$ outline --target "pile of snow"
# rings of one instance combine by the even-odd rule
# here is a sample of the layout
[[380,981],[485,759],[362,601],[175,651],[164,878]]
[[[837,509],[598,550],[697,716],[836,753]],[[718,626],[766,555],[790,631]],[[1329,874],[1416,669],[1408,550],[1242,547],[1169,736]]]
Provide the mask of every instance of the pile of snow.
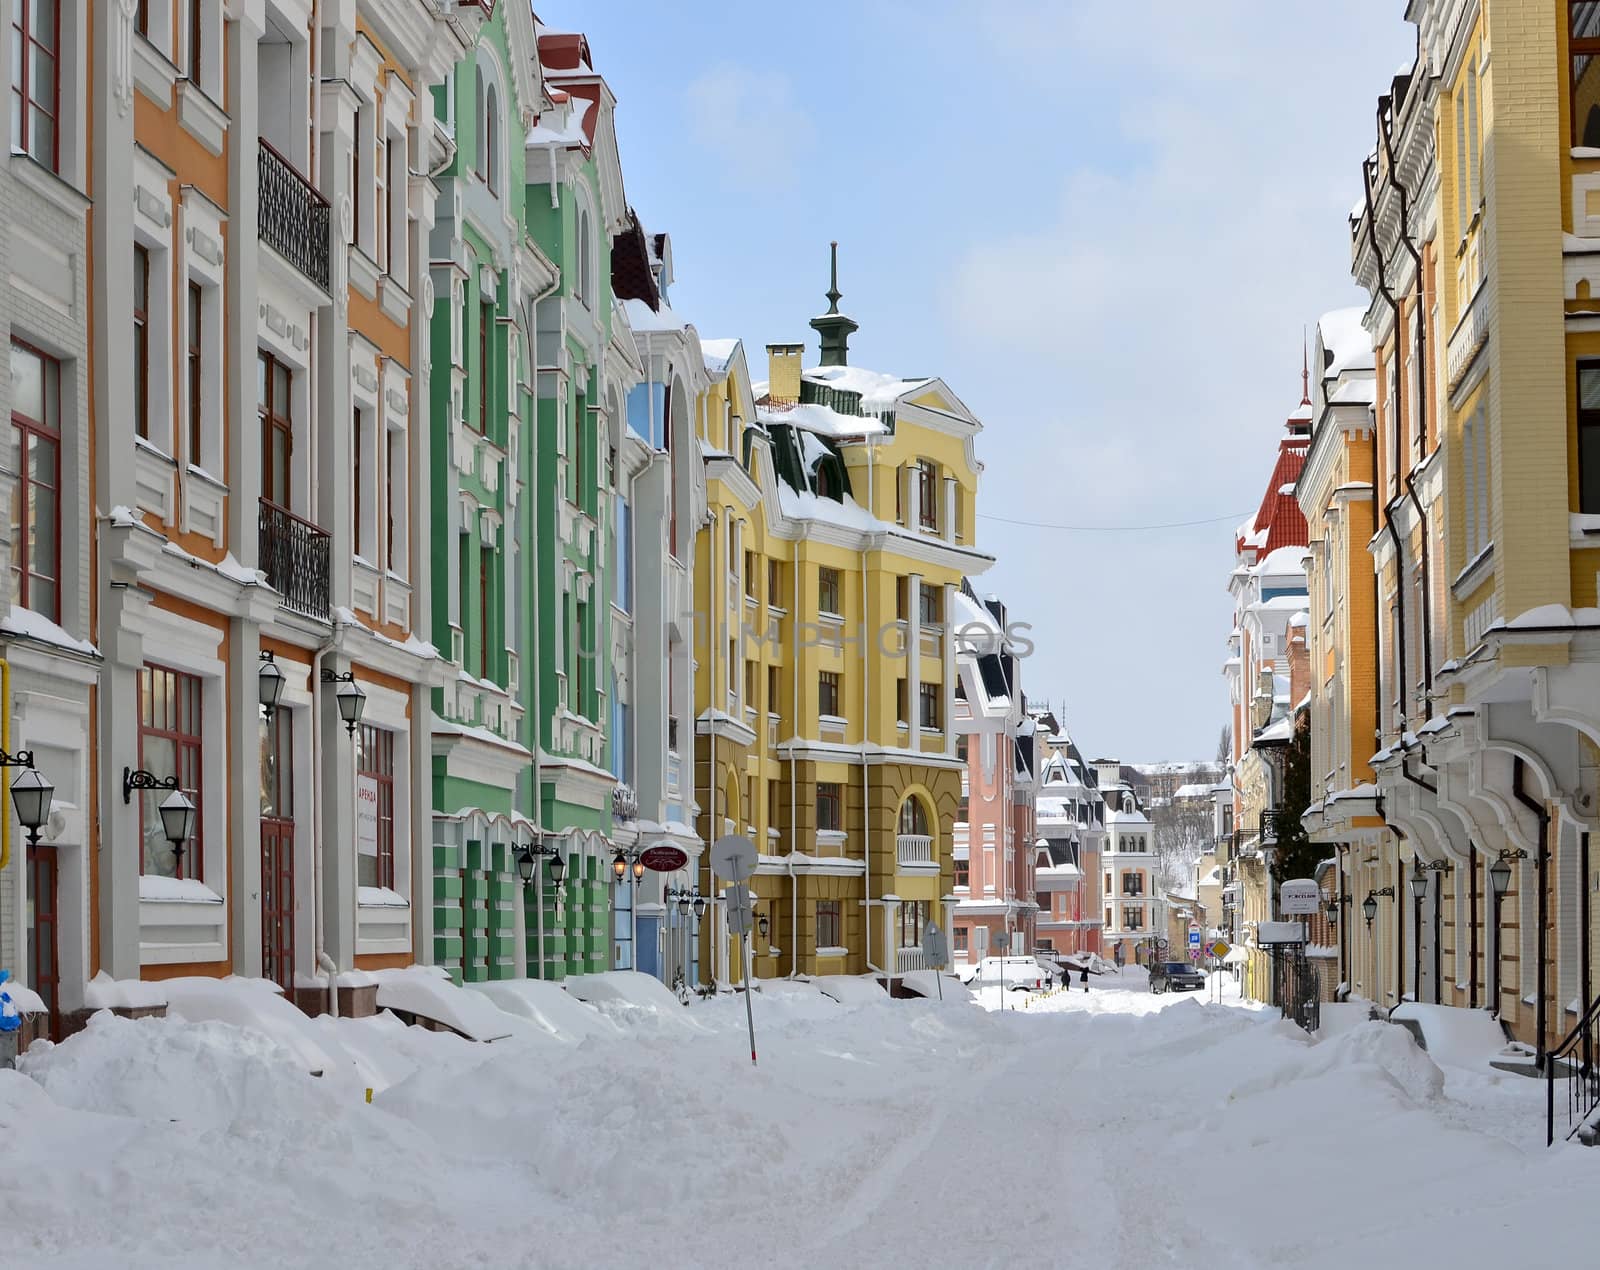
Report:
[[309,1017],[283,997],[280,987],[269,980],[231,977],[220,979],[205,977],[187,977],[168,980],[163,984],[168,1004],[168,1016],[195,1022],[219,1022],[253,1030],[277,1042],[312,1075],[333,1075],[339,1073],[346,1057],[336,1049],[330,1054]]
[[377,1004],[382,1009],[396,1010],[444,1024],[472,1040],[491,1041],[506,1038],[518,1030],[517,1021],[480,994],[456,986],[445,971],[437,967],[411,967],[373,972],[378,980]]
[[579,1000],[593,1007],[609,1020],[629,1027],[662,1030],[699,1031],[701,1026],[690,1018],[683,1003],[657,978],[635,971],[612,971],[597,974],[576,976],[565,981],[566,990]]
[[61,1107],[118,1116],[171,1121],[198,1127],[236,1132],[240,1127],[292,1123],[331,1109],[339,1100],[338,1085],[312,1079],[300,1058],[260,1030],[214,1022],[188,1023],[173,1019],[128,1019],[102,1011],[91,1016],[84,1030],[59,1046],[37,1041],[18,1061],[18,1069],[38,1084]]
[[820,992],[843,1005],[852,1007],[865,1006],[878,1006],[890,1001],[886,990],[871,976],[821,976],[813,980]]
[[167,1004],[167,996],[163,984],[138,980],[114,980],[102,969],[85,985],[84,1007],[91,1010],[114,1009],[143,1009],[160,1007]]
[[1507,1039],[1500,1023],[1485,1010],[1407,1002],[1393,1009],[1388,1016],[1394,1024],[1411,1023],[1420,1030],[1425,1049],[1435,1062],[1456,1067],[1481,1069],[1507,1050]]
[[903,976],[901,982],[905,988],[926,999],[968,1005],[973,1003],[972,994],[959,975],[928,970],[911,972]]
[[470,985],[470,990],[483,994],[500,1010],[534,1024],[550,1035],[562,1040],[575,1042],[596,1036],[614,1036],[619,1031],[616,1023],[568,993],[559,982],[521,979],[482,982]]

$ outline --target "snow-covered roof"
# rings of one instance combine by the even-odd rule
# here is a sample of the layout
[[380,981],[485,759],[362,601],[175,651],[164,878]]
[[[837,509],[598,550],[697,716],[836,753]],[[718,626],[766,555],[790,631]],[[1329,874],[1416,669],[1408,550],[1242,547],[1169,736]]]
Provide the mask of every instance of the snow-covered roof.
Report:
[[887,409],[904,394],[932,382],[929,378],[907,380],[893,375],[873,371],[862,367],[846,365],[817,367],[802,372],[802,378],[813,383],[825,384],[834,388],[860,394],[862,409],[871,412]]
[[1279,546],[1270,552],[1251,568],[1256,577],[1272,574],[1287,574],[1304,573],[1305,545]]
[[1370,336],[1362,324],[1364,310],[1358,306],[1328,312],[1318,320],[1318,328],[1324,350],[1332,355],[1331,363],[1321,372],[1324,379],[1336,377],[1347,369],[1373,369],[1375,364]]
[[636,333],[667,331],[684,331],[688,325],[687,321],[679,316],[664,300],[655,311],[644,300],[628,299],[621,302],[631,328]]
[[787,517],[825,522],[861,532],[877,533],[890,531],[893,527],[878,519],[847,495],[839,501],[822,497],[808,491],[797,491],[780,481],[777,487],[780,512]]
[[719,375],[725,372],[740,344],[740,339],[701,339],[703,359],[706,369],[714,374]]
[[886,433],[885,425],[877,418],[844,414],[820,403],[805,403],[778,405],[769,403],[757,405],[757,418],[761,423],[783,424],[831,438],[856,437]]
[[1211,798],[1212,786],[1205,784],[1186,784],[1174,790],[1173,800]]
[[965,630],[975,637],[979,632],[997,637],[1003,634],[1000,626],[990,611],[960,590],[952,592],[952,616],[951,629],[958,633]]

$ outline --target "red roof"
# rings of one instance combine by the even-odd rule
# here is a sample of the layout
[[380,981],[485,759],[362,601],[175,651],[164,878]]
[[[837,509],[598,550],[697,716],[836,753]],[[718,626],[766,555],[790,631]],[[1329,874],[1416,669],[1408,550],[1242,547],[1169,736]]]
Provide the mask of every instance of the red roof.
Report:
[[1236,536],[1236,551],[1241,554],[1252,550],[1257,560],[1279,547],[1309,545],[1309,535],[1306,521],[1291,487],[1296,483],[1304,465],[1310,443],[1302,421],[1293,419],[1288,424],[1289,433],[1280,439],[1277,459],[1252,523],[1255,535],[1265,531],[1265,540],[1259,547]]

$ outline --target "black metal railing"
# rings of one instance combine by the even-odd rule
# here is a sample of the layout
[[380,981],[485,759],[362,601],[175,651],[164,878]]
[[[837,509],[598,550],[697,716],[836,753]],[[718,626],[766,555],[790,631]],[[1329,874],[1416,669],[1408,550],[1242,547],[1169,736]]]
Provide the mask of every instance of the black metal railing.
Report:
[[330,287],[330,203],[264,138],[258,141],[258,230],[259,236],[325,291]]
[[1590,1003],[1585,1015],[1560,1044],[1548,1054],[1546,1062],[1547,1100],[1547,1145],[1554,1143],[1557,1125],[1555,1085],[1558,1079],[1565,1081],[1567,1091],[1565,1139],[1570,1139],[1589,1123],[1600,1106],[1600,1071],[1595,1062],[1596,1031],[1600,1031],[1600,996]]
[[1280,808],[1272,808],[1260,812],[1259,840],[1263,847],[1277,842],[1281,830],[1289,826],[1293,818],[1291,814]]
[[1282,1017],[1291,1021],[1310,1034],[1320,1029],[1320,980],[1302,945],[1271,949],[1273,1003],[1279,1006]]
[[259,510],[259,546],[260,564],[269,584],[281,594],[283,607],[324,620],[330,620],[330,535],[319,527],[262,498]]

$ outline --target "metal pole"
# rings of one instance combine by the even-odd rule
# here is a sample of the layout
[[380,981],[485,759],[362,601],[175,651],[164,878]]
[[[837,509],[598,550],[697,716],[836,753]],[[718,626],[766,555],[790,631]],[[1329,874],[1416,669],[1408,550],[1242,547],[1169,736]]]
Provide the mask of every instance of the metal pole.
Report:
[[638,971],[637,917],[638,885],[637,878],[630,878],[630,969]]
[[1433,903],[1434,1005],[1442,1004],[1442,921],[1441,917],[1442,899],[1442,872],[1435,872],[1433,881],[1432,896]]
[[1419,1004],[1422,1000],[1420,976],[1421,968],[1420,946],[1422,902],[1421,896],[1415,896],[1414,904],[1413,942],[1414,946],[1413,985],[1413,1000]]
[[747,1020],[751,1049],[752,1064],[756,1066],[757,1058],[753,1027],[753,1016],[751,1000],[752,992],[751,973],[751,954],[752,942],[750,933],[747,929],[742,940],[743,974],[745,989]]
[[[1592,911],[1590,865],[1590,834],[1586,831],[1580,834],[1580,893],[1581,1004],[1587,1018],[1592,1002]],[[1583,1032],[1583,1070],[1586,1075],[1593,1071],[1593,1022],[1586,1022]]]
[[543,981],[547,978],[544,930],[544,910],[542,884],[544,858],[541,854],[536,860],[535,875],[536,903],[536,936],[538,943],[539,980]]

